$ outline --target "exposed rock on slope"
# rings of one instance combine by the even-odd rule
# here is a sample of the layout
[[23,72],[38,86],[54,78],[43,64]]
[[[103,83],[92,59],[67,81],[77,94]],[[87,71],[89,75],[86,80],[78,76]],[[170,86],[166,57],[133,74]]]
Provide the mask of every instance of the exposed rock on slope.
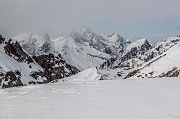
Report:
[[151,49],[151,46],[147,40],[148,39],[141,39],[131,44],[127,45],[127,47],[125,51],[121,54],[115,58],[112,58],[105,62],[100,66],[100,69],[117,68],[122,68],[127,67],[131,68],[138,67],[143,62],[145,62],[145,60],[142,56],[150,49]]
[[72,69],[70,65],[65,62],[67,61],[63,61],[65,60],[58,58],[60,57],[56,57],[52,54],[48,54],[50,55],[45,55],[33,56],[33,60],[34,58],[35,60],[43,69],[42,75],[40,72],[33,72],[31,75],[36,79],[38,79],[37,75],[34,75],[39,73],[41,77],[42,76],[43,76],[47,78],[48,82],[53,80],[55,79],[59,79],[70,76],[71,75],[75,74],[75,73]]
[[[18,42],[11,42],[11,40],[5,43],[5,39],[0,35],[0,62],[0,86],[3,88],[26,85],[32,83],[36,84],[37,83],[46,83],[51,81],[55,79],[58,79],[69,76],[74,74],[74,72],[71,68],[71,66],[66,63],[63,59],[56,58],[52,54],[40,56],[35,56],[32,58],[22,50],[22,48]],[[42,65],[41,63],[40,61],[42,61]]]
[[[180,41],[179,43],[180,39],[176,38],[176,40],[172,39],[171,40],[175,45],[173,46],[172,44],[169,48],[169,50],[168,50],[161,55],[157,57],[154,58],[140,67],[138,68],[138,72],[136,72],[133,76],[132,74],[131,78],[147,78],[162,77],[178,77],[180,72],[180,62],[179,58],[180,54]],[[126,78],[130,78],[130,77],[128,77]]]
[[70,36],[74,39],[75,39],[76,42],[81,43],[87,42],[89,45],[97,50],[98,50],[107,54],[114,55],[116,55],[123,52],[124,48],[124,42],[125,44],[123,37],[122,37],[118,34],[117,33],[107,34],[104,33],[100,35],[95,34],[90,28],[83,26],[79,31],[75,31],[69,34],[69,36]]
[[128,45],[127,46],[126,50],[123,54],[118,56],[118,57],[111,59],[103,63],[100,67],[100,69],[104,69],[119,68],[124,68],[129,69],[136,68],[141,66],[145,63],[149,61],[158,56],[159,56],[171,48],[175,45],[180,41],[180,38],[178,37],[170,37],[163,41],[153,45],[150,45],[147,39],[141,39],[135,42]]
[[81,71],[91,67],[95,67],[99,65],[103,62],[110,57],[109,55],[104,53],[100,51],[95,49],[88,44],[87,42],[81,43],[77,43],[73,38],[69,37],[65,38],[56,39],[54,42],[55,50],[58,57],[59,52],[60,54],[61,52],[61,56],[70,64],[75,67],[79,70]]
[[[128,44],[126,50],[123,54],[118,56],[114,58],[111,58],[99,66],[100,72],[108,72],[104,70],[109,70],[115,74],[114,77],[120,76],[121,77],[129,78],[134,76],[139,72],[140,68],[145,67],[147,67],[161,59],[163,57],[165,57],[167,51],[171,50],[174,46],[180,42],[180,37],[170,37],[163,41],[155,44],[151,45],[148,43],[147,39],[141,39],[133,43]],[[159,73],[158,77],[171,76],[179,75],[178,74],[179,70],[174,71],[174,68],[177,65],[174,65],[174,67],[170,67],[172,68],[162,73],[161,76]],[[154,76],[151,74],[155,74],[155,72],[151,71],[147,73],[149,74],[138,75],[139,78],[149,77],[153,77]],[[171,69],[173,73],[171,74],[170,75]],[[118,75],[119,73],[124,75]],[[170,61],[173,62],[173,61],[174,60]],[[107,74],[102,74],[105,75]],[[152,76],[148,76],[151,75],[152,75]]]

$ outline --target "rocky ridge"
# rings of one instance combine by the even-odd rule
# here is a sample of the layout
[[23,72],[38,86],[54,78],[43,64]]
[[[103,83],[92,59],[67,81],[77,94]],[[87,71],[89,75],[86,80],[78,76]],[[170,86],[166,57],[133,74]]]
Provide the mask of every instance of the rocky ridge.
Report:
[[140,67],[139,67],[128,74],[126,78],[149,78],[166,77],[178,77],[180,72],[180,66],[179,68],[180,63],[179,59],[178,59],[180,51],[180,38],[178,37],[172,37],[174,38],[169,38],[164,41],[164,43],[157,43],[160,45],[153,48],[157,49],[158,48],[159,54],[158,56],[156,51],[155,53],[157,56],[147,62]]
[[[155,72],[153,70],[150,72],[144,74],[140,74],[139,71],[142,70],[142,67],[149,67],[152,63],[156,62],[167,54],[165,53],[170,51],[168,50],[170,50],[180,42],[180,37],[170,37],[162,41],[155,44],[150,44],[147,39],[141,39],[133,43],[128,44],[125,51],[121,56],[121,54],[114,58],[111,58],[98,67],[101,73],[105,71],[106,73],[108,72],[104,70],[116,71],[116,73],[115,78],[117,74],[118,77],[127,78],[133,77],[137,74],[139,74],[138,77],[139,78],[151,77],[156,76],[155,77],[174,76],[178,76],[178,71],[177,65],[174,65],[169,69],[161,74],[155,76],[155,75]],[[173,72],[173,75],[170,75],[170,72]],[[173,64],[174,61],[172,59],[171,63]],[[154,75],[150,76],[148,75],[153,74],[154,74]]]

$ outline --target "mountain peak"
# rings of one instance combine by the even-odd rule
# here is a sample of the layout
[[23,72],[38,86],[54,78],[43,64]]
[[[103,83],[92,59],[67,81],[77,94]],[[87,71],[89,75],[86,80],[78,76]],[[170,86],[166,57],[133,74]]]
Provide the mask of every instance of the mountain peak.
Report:
[[150,45],[147,39],[145,38],[141,39],[140,39],[135,42],[132,43],[127,46],[126,51],[130,51],[132,48],[136,47],[140,47],[144,45],[147,46],[145,45],[149,46],[150,46]]
[[46,33],[38,35],[39,34],[29,33],[22,33],[12,38],[14,42],[15,41],[19,42],[28,54],[33,55],[43,52],[47,52],[50,51],[51,47],[51,43],[52,41],[50,39],[48,34]]
[[117,33],[115,32],[111,34],[102,33],[101,35],[105,40],[106,38],[109,42],[113,43],[122,42],[124,41],[123,37],[122,37]]
[[90,28],[86,26],[82,26],[79,31],[81,34],[94,34],[94,33]]

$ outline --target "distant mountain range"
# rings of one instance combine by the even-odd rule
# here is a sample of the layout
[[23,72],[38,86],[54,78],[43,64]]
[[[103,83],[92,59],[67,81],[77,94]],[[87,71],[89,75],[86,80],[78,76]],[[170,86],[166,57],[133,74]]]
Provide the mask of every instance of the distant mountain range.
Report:
[[0,64],[0,84],[3,88],[16,86],[20,86],[29,84],[44,83],[51,82],[74,74],[84,70],[92,67],[96,67],[98,73],[101,74],[101,79],[128,78],[142,78],[165,77],[178,77],[180,70],[180,63],[178,59],[180,55],[180,37],[171,37],[164,40],[155,44],[150,44],[147,38],[136,40],[138,41],[132,42],[129,40],[125,40],[123,37],[116,33],[108,34],[103,33],[100,35],[95,34],[90,28],[82,26],[80,30],[71,32],[65,37],[61,37],[56,39],[52,39],[46,34],[39,35],[31,33],[23,33],[16,36],[9,40],[5,39],[0,35],[0,55],[1,59]]
[[55,54],[55,56],[59,56],[66,60],[66,61],[79,71],[92,67],[94,67],[98,66],[108,59],[122,53],[124,50],[126,42],[124,41],[123,37],[122,37],[116,33],[108,34],[103,33],[102,35],[98,35],[93,32],[90,28],[86,27],[81,27],[80,31],[75,31],[70,33],[65,37],[61,37],[53,40],[49,38],[48,34],[38,35],[30,33],[23,33],[16,36],[12,38],[14,42],[15,41],[18,41],[26,52],[31,55],[47,54],[50,53]]

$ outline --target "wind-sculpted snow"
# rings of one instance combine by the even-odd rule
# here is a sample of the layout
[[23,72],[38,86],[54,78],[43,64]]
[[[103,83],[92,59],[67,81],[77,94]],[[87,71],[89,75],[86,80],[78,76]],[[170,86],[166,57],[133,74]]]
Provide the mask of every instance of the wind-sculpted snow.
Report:
[[75,75],[65,79],[68,80],[66,79],[80,80],[84,81],[88,80],[86,81],[93,80],[102,80],[102,76],[101,75],[98,71],[97,68],[93,67],[94,68],[90,68],[78,73],[78,74]]
[[[56,83],[52,84],[40,85],[29,85],[25,87],[13,88],[6,89],[0,90],[0,102],[1,106],[0,117],[3,119],[59,119],[59,118],[66,119],[179,119],[180,114],[179,109],[180,111],[180,80],[177,78],[157,79],[131,80],[105,80],[107,81],[94,80],[97,76],[96,71],[92,68],[81,73],[81,75],[69,77],[64,83],[63,81]],[[85,76],[92,77],[90,79]]]

